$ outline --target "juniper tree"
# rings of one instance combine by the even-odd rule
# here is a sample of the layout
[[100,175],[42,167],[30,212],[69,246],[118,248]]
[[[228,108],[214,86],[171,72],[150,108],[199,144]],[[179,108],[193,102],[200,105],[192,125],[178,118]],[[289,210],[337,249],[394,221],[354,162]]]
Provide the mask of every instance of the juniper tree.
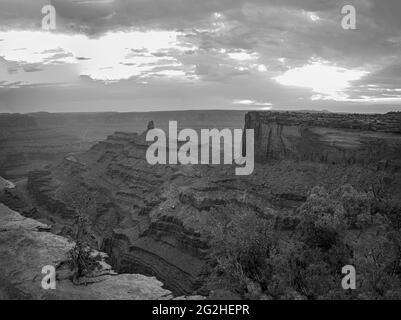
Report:
[[75,242],[75,246],[70,252],[71,266],[74,272],[73,280],[76,284],[79,278],[92,271],[95,270],[98,265],[97,259],[93,256],[93,252],[92,248],[97,249],[97,240],[92,230],[92,226],[89,217],[88,217],[91,211],[96,210],[96,193],[90,194],[86,190],[82,190],[83,188],[73,186],[63,191],[63,196],[69,205],[76,213],[74,222],[75,232],[73,239]]

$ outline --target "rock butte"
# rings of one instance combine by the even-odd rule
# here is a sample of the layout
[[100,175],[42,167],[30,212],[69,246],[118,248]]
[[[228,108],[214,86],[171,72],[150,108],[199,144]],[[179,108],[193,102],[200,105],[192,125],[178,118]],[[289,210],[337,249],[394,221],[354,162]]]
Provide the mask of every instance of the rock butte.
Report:
[[383,115],[355,114],[309,113],[281,112],[251,112],[246,115],[245,129],[255,129],[255,160],[262,163],[273,160],[292,159],[337,164],[347,164],[358,163],[364,165],[374,162],[384,161],[391,165],[401,168],[401,113],[388,113]]

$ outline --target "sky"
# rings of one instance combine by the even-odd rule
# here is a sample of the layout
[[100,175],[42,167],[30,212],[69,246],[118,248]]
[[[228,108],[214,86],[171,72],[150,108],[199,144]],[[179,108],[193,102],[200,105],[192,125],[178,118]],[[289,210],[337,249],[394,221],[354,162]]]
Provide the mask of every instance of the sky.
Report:
[[[149,111],[210,109],[311,110],[328,110],[336,112],[376,112],[401,111],[401,0],[120,0],[0,0],[0,112],[34,112]],[[56,11],[56,30],[42,29],[42,7],[52,4]],[[353,5],[356,10],[356,30],[347,30],[342,27],[343,5]]]

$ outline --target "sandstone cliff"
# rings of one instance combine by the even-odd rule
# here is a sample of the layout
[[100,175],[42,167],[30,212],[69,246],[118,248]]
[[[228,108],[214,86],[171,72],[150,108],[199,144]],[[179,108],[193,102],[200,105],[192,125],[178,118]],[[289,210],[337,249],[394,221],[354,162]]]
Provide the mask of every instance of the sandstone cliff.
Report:
[[[144,157],[148,146],[144,135],[118,132],[92,147],[88,152],[68,156],[60,163],[49,170],[33,172],[29,175],[28,190],[40,212],[46,210],[50,219],[63,227],[58,228],[61,233],[67,235],[71,233],[74,211],[68,196],[71,191],[81,194],[91,194],[96,200],[96,206],[88,212],[102,249],[110,255],[110,262],[115,270],[121,273],[138,273],[155,276],[177,295],[199,293],[206,293],[201,290],[207,273],[206,267],[209,249],[210,225],[217,219],[229,220],[231,213],[250,210],[256,214],[268,216],[278,215],[277,205],[280,201],[279,197],[268,193],[259,183],[253,187],[252,179],[240,179],[234,175],[234,168],[230,166],[167,166],[150,166]],[[303,202],[303,196],[295,197],[295,203]],[[286,216],[285,209],[280,214],[280,219]]]
[[44,290],[41,286],[41,282],[44,275],[40,274],[43,266],[50,265],[60,267],[67,261],[68,251],[73,247],[73,243],[65,238],[50,233],[48,226],[34,220],[24,217],[0,203],[0,299],[124,299],[137,300],[156,299],[172,299],[171,292],[161,287],[162,283],[156,279],[136,274],[127,274],[117,275],[109,270],[96,278],[91,279],[91,284],[84,286],[77,286],[60,274],[57,284],[56,290]]
[[256,160],[261,163],[273,160],[293,159],[335,164],[352,164],[356,163],[364,165],[382,163],[400,168],[401,140],[401,113],[390,113],[383,115],[342,114],[320,113],[272,112],[251,112],[246,115],[245,129],[255,129],[255,144]]
[[[73,198],[82,194],[90,195],[95,201],[95,205],[86,209],[102,251],[109,253],[111,266],[119,273],[138,273],[157,277],[170,290],[177,295],[198,293],[205,294],[204,284],[208,277],[208,264],[210,249],[211,227],[217,223],[229,224],[233,214],[247,212],[273,221],[275,226],[283,231],[293,230],[299,221],[296,208],[303,203],[312,187],[320,184],[330,190],[347,183],[368,190],[377,180],[378,168],[364,165],[369,159],[386,160],[380,169],[395,169],[400,157],[397,153],[400,140],[396,119],[398,114],[387,116],[373,128],[361,123],[358,116],[344,124],[341,119],[344,115],[328,115],[292,113],[248,113],[245,127],[255,129],[255,152],[260,163],[256,165],[253,175],[246,177],[234,176],[234,166],[190,166],[149,165],[144,157],[149,144],[145,140],[145,134],[117,132],[95,145],[87,152],[71,154],[47,170],[33,172],[29,175],[27,190],[32,201],[30,209],[23,210],[54,225],[53,231],[65,236],[72,234],[75,211]],[[390,188],[396,193],[401,189],[399,173],[391,172]],[[4,198],[7,203],[22,203],[18,195],[11,192]],[[369,115],[364,121],[372,121]],[[283,160],[270,162],[271,159]]]

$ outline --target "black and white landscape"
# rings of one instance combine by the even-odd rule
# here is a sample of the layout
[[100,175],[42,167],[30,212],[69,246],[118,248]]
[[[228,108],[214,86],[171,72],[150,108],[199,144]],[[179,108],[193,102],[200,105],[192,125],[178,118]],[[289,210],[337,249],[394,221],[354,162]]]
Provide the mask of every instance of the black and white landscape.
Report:
[[[401,299],[401,3],[397,0],[304,1],[282,0],[162,0],[50,0],[2,0],[0,4],[0,300],[32,299],[231,300]],[[168,130],[172,121],[178,123],[177,131],[190,130],[199,138],[204,130],[244,130],[242,152],[251,145],[244,132],[253,132],[252,174],[237,175],[235,158],[225,164],[203,163],[199,152],[196,164],[150,163],[147,154],[152,144],[147,138],[156,128],[168,133],[163,151],[169,155],[186,145]],[[227,154],[222,141],[208,149],[212,152],[221,147],[221,161]],[[198,148],[204,145],[200,139],[190,142]]]

